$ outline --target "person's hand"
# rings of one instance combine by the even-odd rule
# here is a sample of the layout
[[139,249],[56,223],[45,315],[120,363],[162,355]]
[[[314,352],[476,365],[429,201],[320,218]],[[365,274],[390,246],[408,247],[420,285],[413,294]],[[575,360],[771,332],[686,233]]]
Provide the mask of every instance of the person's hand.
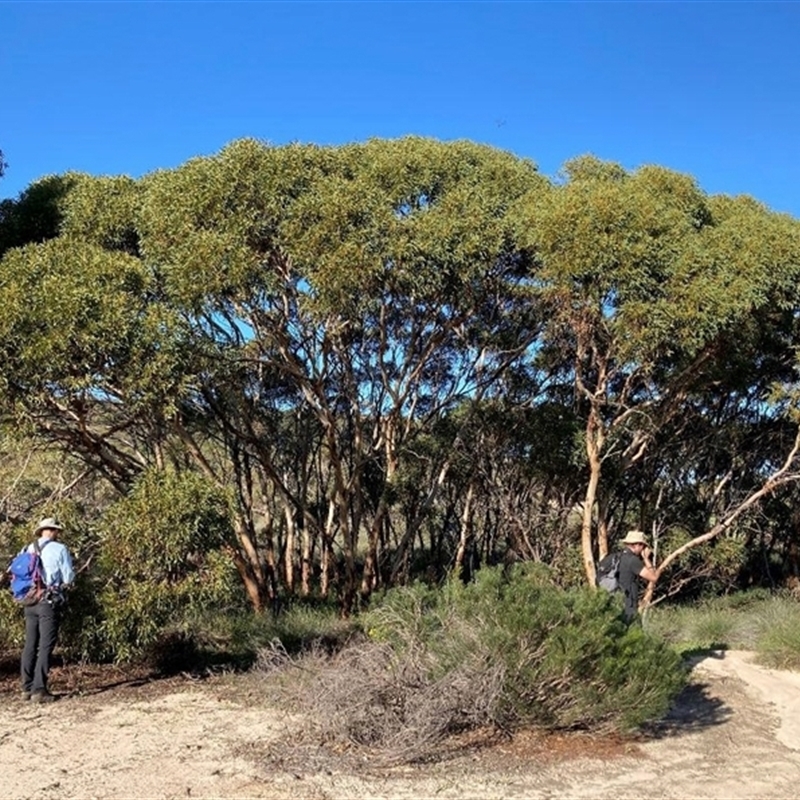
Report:
[[651,549],[647,546],[645,546],[642,552],[642,556],[645,561],[648,562],[651,560],[652,553]]

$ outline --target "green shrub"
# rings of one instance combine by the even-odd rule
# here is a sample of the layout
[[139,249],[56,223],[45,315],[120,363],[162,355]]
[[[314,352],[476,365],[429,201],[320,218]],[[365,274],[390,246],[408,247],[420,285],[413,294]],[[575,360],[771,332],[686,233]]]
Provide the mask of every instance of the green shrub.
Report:
[[21,650],[24,640],[24,623],[22,610],[13,600],[6,584],[0,592],[0,655]]
[[223,493],[208,485],[202,477],[190,473],[150,472],[143,477],[130,494],[111,507],[102,518],[100,527],[99,592],[100,617],[97,646],[104,647],[106,655],[122,662],[146,655],[162,636],[185,634],[192,618],[210,608],[223,609],[235,606],[241,599],[240,586],[233,562],[226,549],[232,539],[227,500]]
[[[424,663],[426,680],[434,682],[468,664],[475,684],[496,687],[496,695],[487,706],[487,720],[506,728],[531,725],[549,729],[579,728],[629,730],[663,714],[686,680],[677,653],[639,627],[629,627],[623,622],[619,598],[589,589],[561,590],[542,566],[525,564],[506,572],[498,568],[482,569],[470,585],[450,581],[440,592],[423,586],[391,590],[379,606],[366,615],[364,624],[370,638],[390,646],[399,662],[408,657]],[[499,667],[503,679],[495,679]]]

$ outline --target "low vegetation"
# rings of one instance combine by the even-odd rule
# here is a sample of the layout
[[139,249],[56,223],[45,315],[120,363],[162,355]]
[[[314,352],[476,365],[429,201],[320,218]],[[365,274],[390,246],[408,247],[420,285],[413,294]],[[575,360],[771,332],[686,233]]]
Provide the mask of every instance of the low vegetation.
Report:
[[486,727],[508,732],[524,727],[550,731],[578,730],[626,732],[663,715],[686,680],[680,656],[656,637],[623,622],[618,598],[586,589],[563,590],[555,586],[545,568],[522,565],[507,572],[499,567],[482,570],[469,585],[454,580],[438,590],[421,584],[391,590],[361,620],[363,634],[329,659],[318,661],[319,651],[312,647],[310,661],[283,659],[272,645],[262,652],[260,665],[269,672],[281,667],[293,675],[282,683],[292,705],[307,710],[309,738],[332,746],[370,750],[371,756],[387,760],[427,758],[449,734]]
[[684,654],[713,649],[736,649],[753,650],[762,664],[776,668],[800,670],[800,604],[797,597],[788,592],[771,593],[764,590],[754,590],[704,600],[696,603],[653,608],[646,616],[646,629]]

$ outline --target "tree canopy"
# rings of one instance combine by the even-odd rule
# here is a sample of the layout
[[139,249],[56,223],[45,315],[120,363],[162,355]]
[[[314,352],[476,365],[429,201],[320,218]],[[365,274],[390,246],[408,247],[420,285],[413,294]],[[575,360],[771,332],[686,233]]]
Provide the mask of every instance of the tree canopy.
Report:
[[[447,143],[413,137],[328,147],[236,141],[217,154],[137,179],[69,174],[37,184],[0,208],[0,405],[6,422],[80,459],[124,496],[151,470],[200,473],[219,489],[232,490],[231,553],[254,608],[266,607],[281,593],[335,592],[346,612],[374,591],[418,574],[438,575],[514,557],[558,563],[564,580],[593,579],[595,562],[630,527],[646,527],[670,551],[693,542],[707,548],[718,538],[741,536],[784,556],[794,539],[757,520],[754,502],[794,490],[796,478],[799,223],[746,197],[707,196],[690,177],[649,165],[632,172],[589,156],[568,163],[556,181],[512,154],[464,141]],[[693,543],[668,561],[674,580],[664,587],[686,586],[677,576]]]

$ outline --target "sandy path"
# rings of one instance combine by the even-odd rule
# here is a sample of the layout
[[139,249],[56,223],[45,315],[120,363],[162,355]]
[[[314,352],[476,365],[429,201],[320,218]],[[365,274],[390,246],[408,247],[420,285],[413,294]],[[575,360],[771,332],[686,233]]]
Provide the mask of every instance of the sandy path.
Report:
[[166,691],[128,687],[89,696],[69,696],[47,707],[25,703],[9,691],[0,694],[0,799],[13,800],[24,798],[103,798],[264,798],[306,800],[469,798],[484,800],[553,800],[632,797],[794,800],[800,792],[800,674],[768,670],[753,664],[748,654],[729,652],[696,664],[693,685],[683,694],[668,718],[637,743],[587,759],[585,741],[578,758],[553,758],[524,746],[524,739],[441,763],[392,769],[339,769],[334,761],[327,769],[282,769],[262,756],[270,742],[291,734],[292,716],[263,707],[251,691],[231,694],[230,682],[172,682]]
[[744,683],[747,690],[753,697],[772,709],[777,714],[779,722],[776,739],[788,748],[796,751],[800,749],[800,673],[772,670],[754,664],[749,653],[730,651],[724,654],[720,653],[718,658],[711,657],[703,659],[696,668],[701,672],[718,677],[739,679]]

